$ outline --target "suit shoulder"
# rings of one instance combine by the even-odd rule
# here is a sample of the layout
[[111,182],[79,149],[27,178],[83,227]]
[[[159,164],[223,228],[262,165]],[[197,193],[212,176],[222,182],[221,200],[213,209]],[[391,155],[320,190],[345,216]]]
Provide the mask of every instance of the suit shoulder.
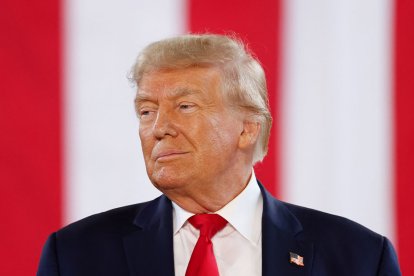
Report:
[[142,214],[144,210],[151,209],[159,205],[160,197],[151,201],[122,207],[114,209],[87,217],[76,222],[72,223],[52,234],[46,244],[42,258],[41,271],[58,270],[66,275],[128,275],[128,268],[127,261],[123,253],[125,248],[124,242],[126,237],[138,232],[141,228],[136,223],[136,218]]
[[66,237],[83,235],[105,233],[126,233],[132,229],[133,229],[133,221],[136,215],[148,205],[157,200],[156,198],[154,200],[121,207],[113,209],[86,217],[70,224],[57,231],[56,233],[58,237]]
[[289,211],[295,215],[302,225],[304,234],[309,238],[317,240],[337,240],[345,242],[351,241],[354,244],[359,241],[366,243],[367,242],[382,244],[384,237],[362,225],[356,222],[341,216],[335,215],[312,209],[287,203],[283,203],[289,210]]
[[[318,275],[401,275],[399,269],[397,257],[393,246],[387,238],[373,231],[358,223],[343,217],[287,203],[282,203],[296,218],[300,222],[302,229],[297,237],[299,240],[312,242],[315,252],[313,264],[316,269],[322,273]],[[337,271],[338,266],[342,268],[341,274]],[[346,260],[347,265],[344,265],[344,260]]]

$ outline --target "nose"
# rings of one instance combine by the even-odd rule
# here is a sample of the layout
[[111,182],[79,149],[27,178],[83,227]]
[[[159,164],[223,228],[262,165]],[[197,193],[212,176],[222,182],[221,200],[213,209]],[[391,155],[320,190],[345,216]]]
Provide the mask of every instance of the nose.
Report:
[[168,112],[162,111],[164,110],[159,109],[157,113],[157,116],[155,121],[154,122],[152,132],[153,130],[153,135],[158,139],[162,139],[167,136],[171,136],[173,137],[177,136],[178,133],[175,125],[173,115]]

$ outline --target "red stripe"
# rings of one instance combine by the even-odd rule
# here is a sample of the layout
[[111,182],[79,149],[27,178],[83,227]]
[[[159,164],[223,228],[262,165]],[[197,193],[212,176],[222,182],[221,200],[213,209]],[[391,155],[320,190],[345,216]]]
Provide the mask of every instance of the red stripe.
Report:
[[414,203],[413,199],[414,191],[413,178],[414,180],[414,114],[413,110],[414,104],[414,4],[412,0],[396,0],[395,5],[395,52],[394,56],[395,62],[395,74],[394,78],[395,100],[395,162],[396,166],[395,170],[396,192],[397,224],[397,236],[399,256],[402,269],[403,275],[414,275],[414,264],[413,259],[414,237],[413,233],[414,225]]
[[44,242],[48,233],[60,226],[61,221],[60,196],[61,169],[60,156],[60,73],[59,0],[32,1],[12,0],[3,0],[0,9],[0,73],[1,77],[0,86],[1,95],[0,106],[0,192],[1,196],[0,207],[1,224],[0,229],[1,260],[0,275],[35,275],[38,259]]
[[229,1],[215,0],[202,1],[196,0],[188,0],[188,12],[189,20],[188,27],[191,32],[230,33],[236,32],[244,41],[248,42],[249,46],[258,57],[265,69],[268,82],[269,96],[274,122],[271,134],[271,138],[269,152],[263,163],[256,166],[256,171],[259,179],[262,180],[269,190],[276,194],[278,190],[278,173],[279,163],[278,158],[279,154],[278,143],[279,139],[278,135],[279,123],[278,119],[279,101],[277,85],[279,76],[278,71],[279,67],[280,31],[280,0],[264,0],[259,2],[251,0],[227,0]]

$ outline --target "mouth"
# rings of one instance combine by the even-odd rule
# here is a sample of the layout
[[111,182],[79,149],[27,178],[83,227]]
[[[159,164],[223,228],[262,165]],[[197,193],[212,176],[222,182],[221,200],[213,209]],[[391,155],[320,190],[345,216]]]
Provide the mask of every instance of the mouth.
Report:
[[174,159],[179,158],[188,153],[188,152],[172,150],[171,151],[167,151],[161,152],[155,155],[155,161],[160,162],[164,162],[169,161]]

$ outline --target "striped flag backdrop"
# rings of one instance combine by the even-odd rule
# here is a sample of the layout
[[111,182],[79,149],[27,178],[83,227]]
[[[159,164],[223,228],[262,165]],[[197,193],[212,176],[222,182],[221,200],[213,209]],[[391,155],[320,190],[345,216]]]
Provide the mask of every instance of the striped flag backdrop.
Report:
[[413,249],[414,209],[412,178],[414,171],[414,2],[407,0],[342,0],[334,1],[266,0],[258,1],[183,0],[121,1],[97,0],[46,0],[40,1],[2,0],[0,4],[0,196],[0,249],[0,275],[34,275],[42,245],[49,233],[68,223],[100,211],[153,198],[159,194],[151,185],[147,178],[139,146],[138,125],[133,106],[134,88],[127,80],[128,72],[139,50],[151,41],[188,32],[236,33],[246,41],[262,62],[267,74],[274,123],[269,155],[257,168],[258,176],[275,195],[284,200],[348,217],[392,239],[397,248],[404,275],[414,275]]

